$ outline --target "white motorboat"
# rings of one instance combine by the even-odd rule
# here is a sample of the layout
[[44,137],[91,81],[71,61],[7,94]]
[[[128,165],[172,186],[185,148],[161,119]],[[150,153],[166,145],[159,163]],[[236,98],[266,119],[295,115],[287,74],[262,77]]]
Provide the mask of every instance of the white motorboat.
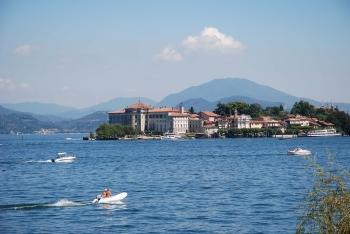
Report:
[[304,149],[300,148],[296,148],[292,150],[288,150],[288,154],[291,155],[296,155],[305,156],[313,154],[311,152],[311,151]]
[[62,153],[58,153],[55,159],[51,159],[51,162],[58,163],[69,163],[73,162],[76,158],[75,155],[71,154],[67,154],[66,152],[60,152]]
[[125,192],[121,192],[123,193],[120,193],[116,195],[110,197],[104,198],[101,197],[101,195],[98,195],[92,202],[92,203],[107,204],[111,204],[119,202],[125,198],[126,198],[128,194]]

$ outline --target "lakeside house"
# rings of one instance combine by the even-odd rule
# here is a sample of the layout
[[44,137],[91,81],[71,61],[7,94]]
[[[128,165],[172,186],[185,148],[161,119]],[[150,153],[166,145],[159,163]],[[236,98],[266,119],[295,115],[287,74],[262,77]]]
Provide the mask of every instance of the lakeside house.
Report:
[[210,111],[204,111],[197,114],[192,114],[185,110],[182,106],[177,108],[171,107],[154,107],[140,102],[131,105],[121,110],[112,111],[108,113],[110,124],[118,124],[131,126],[140,132],[147,133],[163,134],[167,133],[180,134],[192,133],[197,134],[202,134],[208,136],[218,133],[219,130],[232,129],[269,129],[267,128],[279,129],[284,133],[286,126],[287,128],[300,127],[310,127],[314,129],[329,129],[334,128],[333,124],[313,118],[311,118],[299,115],[288,115],[286,119],[274,119],[270,116],[262,116],[254,119],[249,115],[239,114],[236,109],[234,115],[228,116],[222,116]]

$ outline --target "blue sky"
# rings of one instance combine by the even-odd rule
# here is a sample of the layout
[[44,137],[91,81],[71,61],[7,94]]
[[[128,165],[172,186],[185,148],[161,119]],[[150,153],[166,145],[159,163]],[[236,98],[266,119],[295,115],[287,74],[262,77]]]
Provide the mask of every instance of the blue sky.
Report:
[[216,78],[233,77],[246,78],[281,90],[294,95],[307,97],[330,102],[350,102],[350,42],[350,3],[345,1],[165,1],[11,1],[1,0],[0,5],[0,102],[16,102],[31,101],[50,102],[79,107],[84,107],[121,96],[144,96],[159,100],[166,95]]

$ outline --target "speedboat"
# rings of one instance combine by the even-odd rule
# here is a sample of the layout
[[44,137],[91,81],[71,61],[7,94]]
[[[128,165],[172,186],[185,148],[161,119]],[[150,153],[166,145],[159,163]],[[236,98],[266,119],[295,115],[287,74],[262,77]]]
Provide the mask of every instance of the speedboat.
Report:
[[291,155],[296,155],[305,156],[313,154],[311,152],[311,151],[304,149],[300,148],[296,148],[292,150],[288,150],[288,154]]
[[76,156],[72,154],[68,154],[65,152],[60,152],[62,153],[58,153],[55,159],[51,159],[51,162],[58,163],[70,163],[74,161],[76,157],[74,157]]
[[102,198],[101,195],[98,195],[92,202],[92,203],[107,204],[111,204],[119,202],[129,195],[125,192],[121,192],[123,193],[120,193],[116,195],[110,197]]

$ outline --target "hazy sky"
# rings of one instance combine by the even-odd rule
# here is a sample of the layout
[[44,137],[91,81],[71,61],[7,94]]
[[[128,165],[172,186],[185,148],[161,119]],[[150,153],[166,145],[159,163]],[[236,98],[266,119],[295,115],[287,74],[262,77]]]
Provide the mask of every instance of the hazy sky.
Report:
[[75,0],[39,1],[12,1],[0,0],[0,102],[16,102],[31,101],[50,102],[79,107],[84,107],[121,96],[144,96],[159,100],[166,95],[216,78],[233,77],[246,78],[281,90],[294,95],[308,97],[320,100],[350,102],[350,2],[345,0],[341,1],[263,1],[137,1],[79,1]]

